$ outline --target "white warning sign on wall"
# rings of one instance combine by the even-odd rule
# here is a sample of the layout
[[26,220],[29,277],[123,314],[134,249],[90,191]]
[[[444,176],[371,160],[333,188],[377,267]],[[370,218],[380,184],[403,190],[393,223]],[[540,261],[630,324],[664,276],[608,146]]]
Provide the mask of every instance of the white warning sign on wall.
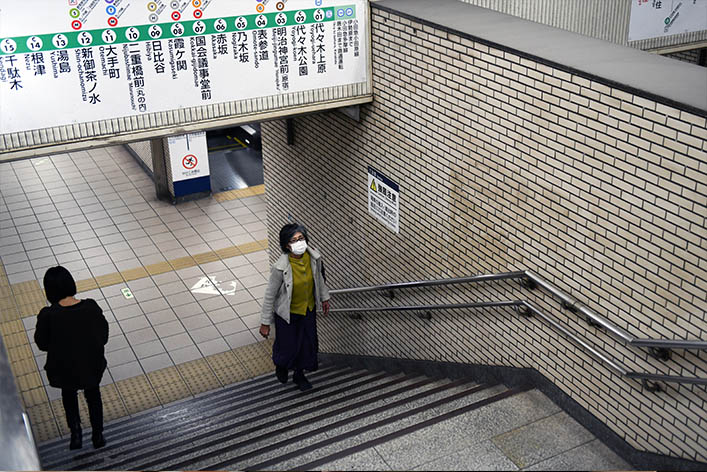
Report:
[[399,198],[400,194],[399,185],[391,180],[381,173],[369,166],[368,169],[368,212],[391,230],[398,234],[399,232]]

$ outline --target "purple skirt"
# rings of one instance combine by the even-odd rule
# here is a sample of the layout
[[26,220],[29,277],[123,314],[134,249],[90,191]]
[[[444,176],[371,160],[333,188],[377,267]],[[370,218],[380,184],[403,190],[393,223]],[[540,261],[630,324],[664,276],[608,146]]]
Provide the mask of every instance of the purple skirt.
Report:
[[316,310],[308,311],[306,316],[291,314],[289,324],[279,316],[275,316],[275,325],[276,331],[272,358],[275,365],[279,367],[284,367],[290,370],[299,370],[316,371],[318,367],[318,341],[316,323]]

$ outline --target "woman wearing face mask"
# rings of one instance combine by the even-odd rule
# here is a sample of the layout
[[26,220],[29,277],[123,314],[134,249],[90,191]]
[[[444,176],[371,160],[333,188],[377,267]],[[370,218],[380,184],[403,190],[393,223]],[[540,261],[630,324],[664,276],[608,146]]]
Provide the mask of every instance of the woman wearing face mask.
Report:
[[276,376],[280,382],[287,383],[289,370],[294,370],[293,381],[302,392],[313,388],[304,375],[304,370],[315,371],[318,367],[318,344],[316,324],[316,311],[320,304],[324,315],[329,313],[329,294],[324,278],[323,260],[319,252],[308,246],[308,237],[306,229],[298,224],[287,224],[281,228],[279,236],[280,246],[283,253],[272,268],[262,310],[260,333],[265,339],[269,336],[271,323],[275,322],[276,336],[273,348],[273,361],[276,367]]

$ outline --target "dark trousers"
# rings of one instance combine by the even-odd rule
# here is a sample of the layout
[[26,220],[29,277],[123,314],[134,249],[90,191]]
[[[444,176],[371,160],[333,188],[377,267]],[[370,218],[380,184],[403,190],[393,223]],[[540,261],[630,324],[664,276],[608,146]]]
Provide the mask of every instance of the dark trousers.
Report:
[[273,361],[276,366],[297,371],[316,371],[318,367],[318,341],[316,323],[316,310],[308,311],[305,316],[295,314],[291,314],[289,324],[277,315],[275,317],[276,336],[273,348]]
[[[90,421],[93,433],[103,432],[103,413],[100,389],[97,385],[96,388],[84,389],[84,396],[86,400],[89,412]],[[62,400],[66,415],[68,427],[72,430],[80,430],[81,424],[78,402],[77,390],[62,388]]]

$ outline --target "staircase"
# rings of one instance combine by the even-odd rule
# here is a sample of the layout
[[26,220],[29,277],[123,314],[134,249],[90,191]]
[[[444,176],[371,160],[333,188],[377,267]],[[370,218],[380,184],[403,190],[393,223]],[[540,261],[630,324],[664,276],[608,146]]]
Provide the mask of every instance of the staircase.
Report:
[[[43,469],[57,470],[316,470],[353,467],[345,461],[358,458],[358,468],[378,470],[411,466],[409,450],[396,461],[384,461],[373,447],[393,444],[400,438],[424,435],[440,423],[448,426],[453,436],[467,431],[455,431],[454,418],[468,419],[471,411],[493,408],[494,403],[511,401],[515,397],[540,393],[496,385],[477,384],[470,379],[431,378],[422,375],[363,370],[326,364],[319,371],[308,376],[315,388],[302,394],[291,382],[283,386],[270,374],[246,381],[184,401],[107,424],[104,431],[109,445],[97,451],[90,447],[90,431],[85,431],[84,450],[68,451],[68,439],[54,440],[38,446]],[[413,454],[445,447],[444,440],[437,443],[424,442]],[[470,428],[489,427],[484,425],[464,424]],[[504,468],[516,468],[511,461]],[[509,410],[523,410],[509,405]],[[496,416],[491,413],[483,422]],[[540,416],[555,413],[546,411]],[[485,416],[477,415],[479,422]],[[523,416],[522,411],[512,413]]]

